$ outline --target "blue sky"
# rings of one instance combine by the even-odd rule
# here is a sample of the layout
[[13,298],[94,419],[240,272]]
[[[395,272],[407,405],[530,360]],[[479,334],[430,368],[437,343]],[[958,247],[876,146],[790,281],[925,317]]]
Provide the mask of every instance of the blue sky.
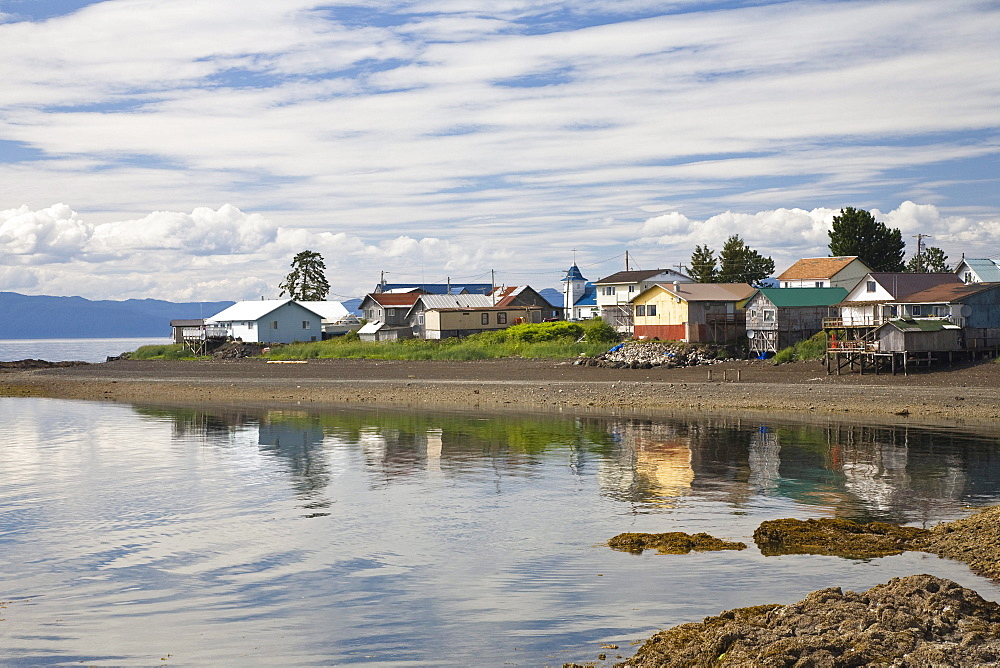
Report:
[[825,255],[830,221],[842,206],[864,207],[905,235],[927,234],[951,256],[998,257],[1000,237],[1000,6],[995,2],[906,0],[881,2],[574,0],[312,2],[308,0],[111,0],[107,2],[0,0],[0,280],[0,290],[97,298],[233,299],[273,297],[293,255],[306,247],[323,253],[335,295],[354,296],[371,289],[383,269],[391,281],[488,280],[492,269],[502,283],[554,287],[574,255],[590,280],[621,270],[626,249],[635,268],[684,264],[698,243],[719,249],[731,233],[775,260],[779,271],[799,257]]

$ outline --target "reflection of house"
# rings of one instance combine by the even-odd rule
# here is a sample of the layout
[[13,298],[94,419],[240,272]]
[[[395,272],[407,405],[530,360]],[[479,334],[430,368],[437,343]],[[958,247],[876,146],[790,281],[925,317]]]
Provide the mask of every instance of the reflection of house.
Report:
[[748,284],[739,283],[725,284],[674,283],[670,284],[657,284],[640,293],[633,299],[634,317],[634,334],[636,338],[653,338],[694,342],[730,342],[745,333],[745,322],[743,302],[756,291]]
[[853,289],[864,276],[872,270],[857,256],[839,256],[837,257],[809,258],[801,259],[776,278],[782,288],[842,287],[848,290]]
[[632,334],[633,326],[632,298],[658,283],[677,282],[692,282],[691,278],[670,269],[655,269],[618,272],[595,282],[597,306],[603,319],[620,332]]
[[985,259],[963,258],[956,268],[955,273],[958,278],[965,283],[975,283],[1000,282],[1000,266],[995,260],[989,259]]
[[272,343],[285,343],[315,341],[322,339],[322,316],[303,305],[290,299],[239,302],[208,319],[208,323],[225,329],[229,337],[247,342]]
[[564,317],[568,320],[583,320],[600,316],[600,310],[597,303],[597,290],[595,284],[587,281],[583,276],[576,264],[573,264],[562,280],[563,284],[563,303]]
[[759,288],[746,304],[746,326],[751,352],[757,355],[776,352],[808,338],[822,330],[823,320],[830,306],[843,300],[847,293],[846,289],[838,287],[788,289],[782,288]]

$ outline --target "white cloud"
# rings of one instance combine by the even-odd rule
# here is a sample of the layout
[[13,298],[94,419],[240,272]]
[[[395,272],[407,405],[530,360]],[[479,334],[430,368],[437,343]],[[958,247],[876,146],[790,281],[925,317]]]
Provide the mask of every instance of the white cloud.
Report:
[[0,290],[5,291],[15,291],[32,289],[36,287],[39,283],[37,275],[30,268],[21,266],[0,266]]
[[29,264],[65,261],[79,253],[93,235],[93,228],[85,223],[65,204],[58,204],[33,212],[26,206],[0,212],[0,256],[11,256],[16,263]]

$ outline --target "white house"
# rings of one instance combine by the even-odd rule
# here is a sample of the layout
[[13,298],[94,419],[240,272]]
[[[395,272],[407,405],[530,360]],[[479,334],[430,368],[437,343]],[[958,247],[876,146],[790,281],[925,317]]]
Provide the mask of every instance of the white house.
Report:
[[855,288],[865,275],[872,271],[858,256],[839,256],[835,257],[805,258],[799,260],[777,277],[781,288],[818,288],[841,287],[849,291]]
[[907,296],[935,286],[959,282],[958,276],[951,273],[912,273],[874,272],[867,274],[839,305],[839,321],[835,320],[828,323],[832,326],[855,327],[877,327],[898,315],[894,303]]
[[299,301],[298,303],[320,315],[322,320],[322,332],[327,335],[340,335],[351,331],[355,331],[361,327],[361,321],[339,301]]
[[291,299],[276,300],[246,301],[236,303],[212,317],[207,319],[208,323],[225,328],[230,337],[247,342],[270,343],[284,343],[317,341],[322,339],[322,315]]
[[668,269],[654,269],[617,272],[595,282],[596,294],[596,303],[602,318],[609,324],[621,332],[631,334],[633,330],[633,307],[631,300],[641,293],[657,284],[677,283],[693,283],[693,279],[676,271]]
[[962,282],[967,283],[979,283],[1000,282],[1000,265],[994,260],[986,258],[986,259],[963,258],[956,268],[955,273]]

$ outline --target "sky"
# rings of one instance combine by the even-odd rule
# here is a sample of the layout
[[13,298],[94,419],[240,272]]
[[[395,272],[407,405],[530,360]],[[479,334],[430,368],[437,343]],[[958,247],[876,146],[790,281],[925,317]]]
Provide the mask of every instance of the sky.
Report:
[[548,0],[349,0],[331,3],[308,0],[0,0],[0,291],[107,299],[150,298],[184,301],[274,298],[295,254],[307,249],[323,254],[334,299],[361,296],[379,282],[473,282],[556,287],[574,259],[590,281],[628,268],[675,268],[688,263],[695,244],[718,250],[732,233],[784,269],[799,258],[829,255],[827,230],[842,206],[862,207],[902,233],[912,254],[919,233],[950,258],[1000,256],[1000,2],[992,1]]

